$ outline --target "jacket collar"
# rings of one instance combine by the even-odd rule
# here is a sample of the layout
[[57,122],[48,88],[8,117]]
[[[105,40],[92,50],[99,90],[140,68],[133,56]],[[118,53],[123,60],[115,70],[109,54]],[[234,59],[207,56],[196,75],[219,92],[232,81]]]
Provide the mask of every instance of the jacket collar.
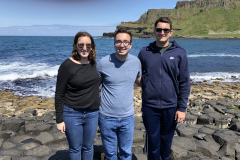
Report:
[[149,46],[151,49],[161,53],[163,53],[167,50],[174,45],[174,41],[168,43],[170,44],[166,47],[164,47],[160,48],[162,47],[157,47],[156,45],[156,41],[155,41],[151,43],[150,42]]

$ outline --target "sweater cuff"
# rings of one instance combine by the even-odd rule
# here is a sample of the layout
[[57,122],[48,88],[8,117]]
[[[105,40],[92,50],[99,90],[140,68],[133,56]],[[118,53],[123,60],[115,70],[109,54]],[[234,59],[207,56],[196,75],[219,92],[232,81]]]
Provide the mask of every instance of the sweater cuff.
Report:
[[186,108],[181,107],[176,109],[179,111],[182,112],[186,112]]
[[56,118],[56,123],[58,124],[63,122],[63,118]]

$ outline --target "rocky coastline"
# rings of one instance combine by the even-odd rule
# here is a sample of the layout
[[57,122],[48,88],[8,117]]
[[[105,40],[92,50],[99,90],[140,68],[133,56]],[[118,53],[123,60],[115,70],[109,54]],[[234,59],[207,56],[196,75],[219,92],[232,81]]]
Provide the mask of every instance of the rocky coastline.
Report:
[[[191,82],[191,92],[187,109],[186,120],[182,123],[178,124],[173,141],[171,152],[171,160],[204,160],[208,159],[215,160],[240,160],[240,83],[223,83],[219,80],[212,83],[202,82],[201,83]],[[26,97],[15,96],[11,90],[0,91],[0,160],[68,160],[68,146],[65,134],[60,133],[56,128],[54,106],[54,100],[50,98]],[[134,141],[132,148],[134,160],[146,160],[145,139],[145,129],[141,117],[141,88],[136,88],[134,91],[135,120]],[[100,134],[98,128],[94,143],[94,160],[104,160],[104,154]]]
[[[214,40],[215,39],[228,40],[232,39],[230,40],[239,40],[240,38],[240,37],[237,37],[233,35],[234,36],[224,36],[224,33],[223,36],[194,36],[196,35],[190,36],[172,36],[171,39],[210,39]],[[133,39],[147,38],[151,39],[155,39],[155,36],[152,34],[141,34],[137,35],[133,35]],[[104,38],[113,38],[114,36],[114,32],[110,32],[108,33],[103,33],[103,36],[99,36],[99,37]]]

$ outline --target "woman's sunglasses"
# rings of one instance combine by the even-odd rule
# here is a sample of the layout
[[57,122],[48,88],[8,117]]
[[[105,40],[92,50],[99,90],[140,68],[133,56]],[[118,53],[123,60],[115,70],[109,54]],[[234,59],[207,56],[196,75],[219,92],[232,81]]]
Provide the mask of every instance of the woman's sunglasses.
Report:
[[83,49],[84,45],[86,45],[86,49],[89,50],[92,48],[92,45],[90,44],[79,43],[76,45],[80,48],[78,49]]

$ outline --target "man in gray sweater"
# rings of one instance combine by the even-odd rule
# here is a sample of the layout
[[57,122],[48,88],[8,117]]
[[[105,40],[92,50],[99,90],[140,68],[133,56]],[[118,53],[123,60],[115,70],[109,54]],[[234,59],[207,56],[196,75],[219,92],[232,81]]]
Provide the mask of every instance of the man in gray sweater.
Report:
[[133,140],[134,122],[134,105],[133,101],[134,95],[134,85],[135,81],[140,86],[141,72],[141,64],[138,58],[128,53],[132,46],[132,37],[131,32],[124,30],[120,29],[115,32],[114,39],[114,46],[116,52],[104,57],[99,61],[97,65],[97,69],[102,79],[101,104],[100,108],[99,121],[100,130],[103,144],[105,151],[105,155],[107,160],[118,160],[117,153],[119,146],[119,158],[122,160],[132,160],[132,154],[131,149]]

